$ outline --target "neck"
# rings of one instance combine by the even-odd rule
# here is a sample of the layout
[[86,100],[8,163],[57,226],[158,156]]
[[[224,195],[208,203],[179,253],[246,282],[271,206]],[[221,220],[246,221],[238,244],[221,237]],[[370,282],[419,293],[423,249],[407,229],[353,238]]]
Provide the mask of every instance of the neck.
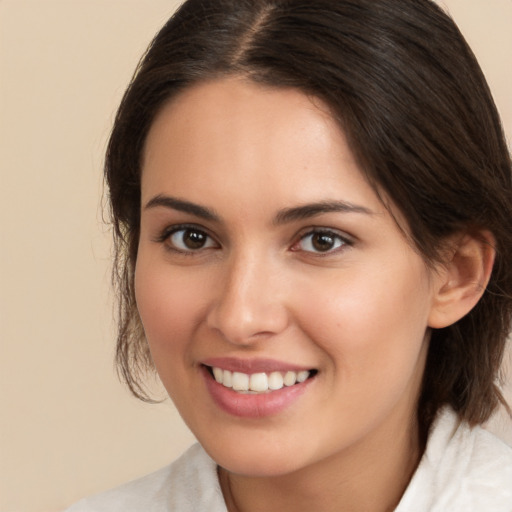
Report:
[[419,462],[421,455],[417,421],[415,417],[407,420],[394,418],[390,420],[391,424],[351,447],[315,464],[283,476],[261,477],[250,477],[232,474],[223,469],[219,469],[219,479],[229,512],[252,512],[264,510],[268,512],[277,512],[322,510],[322,512],[340,511],[355,512],[386,512],[394,510],[405,490]]

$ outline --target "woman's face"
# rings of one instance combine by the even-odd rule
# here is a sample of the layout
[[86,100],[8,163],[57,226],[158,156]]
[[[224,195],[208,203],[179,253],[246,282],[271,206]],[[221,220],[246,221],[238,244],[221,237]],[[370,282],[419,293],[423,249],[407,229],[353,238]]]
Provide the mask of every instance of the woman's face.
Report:
[[135,277],[137,303],[154,362],[165,387],[189,427],[213,458],[226,469],[243,475],[282,475],[349,453],[364,446],[376,448],[411,429],[428,346],[427,328],[436,285],[420,256],[410,247],[397,225],[363,177],[342,133],[321,102],[292,89],[270,89],[237,79],[225,79],[192,87],[163,108],[149,132],[143,160],[141,234]]

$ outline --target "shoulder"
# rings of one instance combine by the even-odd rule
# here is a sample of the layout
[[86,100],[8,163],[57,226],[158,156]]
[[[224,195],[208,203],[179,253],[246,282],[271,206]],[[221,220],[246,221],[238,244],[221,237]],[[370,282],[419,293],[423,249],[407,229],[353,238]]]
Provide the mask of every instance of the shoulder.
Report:
[[65,512],[167,512],[193,512],[199,510],[209,510],[213,512],[225,512],[225,507],[217,476],[216,463],[207,455],[199,444],[195,444],[173,463],[153,473],[106,492],[85,499],[68,508]]
[[512,448],[493,435],[479,427],[471,428],[467,424],[459,422],[455,413],[449,409],[444,409],[439,415],[432,429],[424,456],[396,512],[405,512],[409,510],[417,510],[433,512],[440,512],[448,510],[452,512],[512,512]]

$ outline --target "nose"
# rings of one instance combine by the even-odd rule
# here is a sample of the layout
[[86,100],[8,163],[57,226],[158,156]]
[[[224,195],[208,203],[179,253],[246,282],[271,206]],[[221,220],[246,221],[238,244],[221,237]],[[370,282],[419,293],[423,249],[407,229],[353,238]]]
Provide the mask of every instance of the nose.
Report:
[[286,329],[289,319],[284,295],[286,291],[283,274],[276,268],[255,255],[233,259],[225,264],[224,270],[221,274],[222,282],[216,292],[207,316],[208,327],[220,333],[222,337],[230,343],[238,345],[250,345],[260,340],[270,338]]

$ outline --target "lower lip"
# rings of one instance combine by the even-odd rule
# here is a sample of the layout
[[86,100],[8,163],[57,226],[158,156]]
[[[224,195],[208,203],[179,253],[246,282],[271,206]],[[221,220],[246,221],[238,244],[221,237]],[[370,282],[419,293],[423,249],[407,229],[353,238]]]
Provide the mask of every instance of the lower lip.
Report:
[[224,411],[234,416],[246,418],[261,418],[278,414],[293,404],[307,389],[314,378],[310,378],[303,382],[289,387],[284,387],[279,390],[256,394],[247,394],[239,393],[216,382],[207,369],[203,367],[202,372],[207,388],[215,403]]

